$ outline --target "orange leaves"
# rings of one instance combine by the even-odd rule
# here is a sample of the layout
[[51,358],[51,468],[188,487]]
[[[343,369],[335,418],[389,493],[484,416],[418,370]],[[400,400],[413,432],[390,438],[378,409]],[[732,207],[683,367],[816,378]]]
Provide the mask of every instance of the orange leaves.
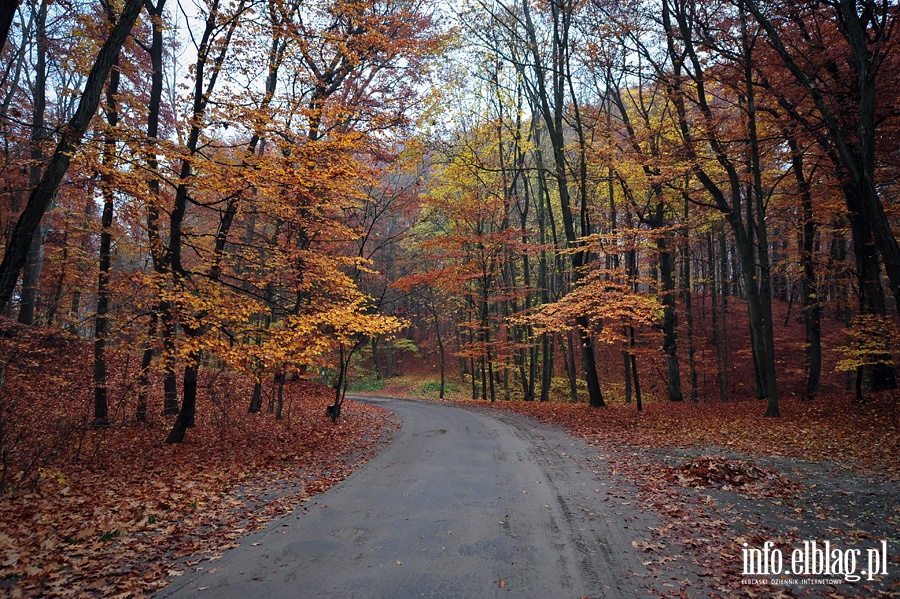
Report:
[[631,286],[615,280],[617,273],[603,270],[594,270],[586,277],[582,283],[556,302],[543,305],[536,313],[521,319],[541,329],[552,331],[565,331],[572,327],[577,316],[588,315],[593,323],[602,323],[603,327],[598,338],[609,343],[620,340],[622,327],[617,325],[651,325],[661,318],[659,301],[654,297],[634,291]]

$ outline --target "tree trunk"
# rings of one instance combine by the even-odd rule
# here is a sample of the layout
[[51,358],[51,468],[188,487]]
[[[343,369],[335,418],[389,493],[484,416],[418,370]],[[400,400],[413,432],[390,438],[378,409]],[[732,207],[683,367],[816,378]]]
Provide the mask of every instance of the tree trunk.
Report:
[[630,325],[630,341],[630,351],[631,373],[633,378],[636,402],[637,411],[642,412],[642,398],[640,384],[636,364],[635,347],[636,345],[634,327]]
[[63,233],[61,242],[62,250],[59,269],[59,273],[57,277],[53,299],[46,312],[46,321],[49,327],[56,325],[56,316],[59,310],[65,290],[65,284],[68,267],[69,249],[68,242],[69,226],[69,220],[65,218]]
[[721,346],[720,351],[721,355],[720,359],[722,363],[722,387],[721,391],[723,403],[728,401],[729,366],[729,355],[728,351],[729,347],[727,325],[728,301],[728,292],[727,275],[729,267],[726,250],[727,246],[725,239],[724,228],[723,224],[719,239],[720,261],[720,281],[721,301],[720,320]]
[[575,360],[575,342],[572,335],[572,330],[566,334],[566,341],[563,347],[565,355],[565,361],[568,381],[569,403],[576,403],[578,400],[577,385],[577,370]]
[[40,280],[44,259],[44,241],[50,228],[49,215],[38,229],[37,234],[33,237],[27,260],[22,272],[21,298],[20,311],[17,319],[19,323],[29,325],[34,324],[36,315],[40,286]]
[[[166,259],[159,230],[159,216],[160,188],[158,173],[158,163],[155,147],[157,143],[163,84],[163,26],[161,18],[165,0],[158,0],[156,5],[148,4],[151,20],[151,40],[149,48],[151,67],[151,86],[148,104],[146,135],[151,149],[145,156],[149,173],[148,182],[148,206],[146,220],[150,255],[154,271],[161,278],[166,272]],[[149,392],[149,370],[152,362],[154,338],[159,334],[162,339],[163,351],[164,398],[163,415],[173,415],[178,413],[177,386],[173,361],[174,337],[170,309],[164,300],[156,300],[148,327],[147,341],[144,347],[141,374],[138,384],[139,405],[143,404],[143,414],[146,410],[146,398]]]
[[[106,108],[108,129],[105,136],[102,158],[104,172],[101,178],[101,185],[103,200],[99,254],[99,267],[97,291],[97,309],[95,325],[94,354],[94,426],[105,426],[109,425],[108,412],[106,347],[108,332],[108,317],[110,301],[111,255],[111,232],[114,208],[114,195],[112,172],[117,168],[115,154],[116,141],[114,133],[118,121],[117,102],[116,98],[120,79],[118,68],[119,56],[115,55],[107,89],[107,104]],[[107,14],[110,21],[114,18],[112,14]]]
[[550,389],[552,384],[553,366],[553,355],[554,349],[551,336],[546,333],[542,335],[541,350],[542,354],[541,367],[541,379],[540,402],[548,402],[550,398]]
[[388,340],[385,344],[385,365],[384,369],[385,373],[385,379],[390,379],[394,377],[394,354],[392,341]]
[[262,384],[260,380],[255,380],[250,403],[248,409],[248,413],[260,413],[262,406]]
[[18,2],[10,0],[1,4],[0,7],[0,51],[1,53],[5,45],[12,22],[14,18]]
[[[861,314],[875,315],[887,318],[886,300],[881,282],[881,273],[877,255],[872,239],[872,233],[867,220],[856,214],[851,213],[850,217],[860,290],[859,309]],[[866,356],[865,359],[876,363],[863,368],[861,384],[864,390],[880,391],[896,388],[897,384],[894,369],[889,355]]]
[[818,287],[815,269],[814,246],[817,224],[814,218],[812,194],[804,169],[804,157],[792,132],[788,131],[786,135],[791,152],[794,177],[800,193],[802,222],[799,243],[799,251],[803,274],[801,281],[801,289],[806,346],[805,351],[807,378],[804,399],[814,399],[819,394],[822,360],[821,335],[821,310],[818,294]]
[[197,352],[192,352],[188,357],[188,363],[184,371],[184,390],[182,404],[172,429],[166,439],[165,443],[179,443],[183,442],[187,429],[194,426],[199,364],[199,356]]
[[684,299],[684,306],[687,328],[688,358],[691,387],[691,402],[699,402],[698,387],[698,377],[695,359],[694,334],[694,322],[692,301],[691,274],[691,254],[689,228],[688,229],[689,206],[688,199],[685,195],[684,212],[684,235],[682,251],[682,291]]
[[[724,292],[724,283],[717,266],[712,232],[707,232],[707,252],[709,265],[709,274],[711,302],[711,327],[712,339],[716,354],[717,372],[717,378],[720,394],[720,399],[723,403],[728,401],[727,388],[727,371],[724,356],[724,331],[720,325],[719,312],[719,288]],[[724,260],[720,255],[720,259],[724,264]],[[724,244],[724,232],[722,241]]]
[[749,123],[751,158],[751,168],[753,179],[753,196],[756,207],[756,222],[748,220],[749,225],[748,229],[757,231],[759,264],[759,296],[762,325],[764,352],[761,356],[765,376],[768,401],[765,417],[780,417],[778,397],[774,336],[774,319],[772,309],[771,276],[771,265],[769,257],[769,246],[765,208],[765,199],[762,187],[762,171],[756,121],[755,90],[751,69],[749,48],[746,52],[747,63],[746,68],[746,78],[748,102],[747,110]]
[[[34,66],[33,103],[33,113],[30,157],[32,161],[29,172],[29,188],[34,189],[40,184],[43,158],[43,144],[48,137],[45,122],[47,69],[46,68],[46,57],[48,42],[46,35],[46,23],[48,4],[47,0],[41,0],[36,22],[36,61]],[[43,242],[49,228],[49,223],[45,223],[31,242],[22,278],[20,307],[18,322],[27,325],[34,323],[43,259]]]
[[373,335],[370,339],[370,344],[372,355],[372,362],[377,381],[382,381],[381,369],[378,360],[378,335]]
[[153,347],[152,343],[153,339],[156,335],[158,324],[158,316],[156,312],[152,312],[150,316],[150,323],[148,329],[148,338],[143,350],[141,364],[137,379],[137,393],[136,420],[139,422],[146,422],[148,409],[149,373],[153,355]]
[[664,314],[663,319],[663,349],[666,356],[666,369],[667,393],[669,401],[683,401],[683,396],[681,386],[679,361],[677,355],[677,323],[675,293],[674,255],[671,250],[674,234],[667,232],[657,236],[658,262],[662,285],[661,294]]
[[160,313],[160,322],[162,326],[162,356],[164,395],[163,415],[176,415],[179,410],[176,370],[175,326],[171,303],[163,300],[159,303]]
[[282,364],[276,371],[274,377],[274,384],[276,397],[275,420],[281,420],[283,416],[283,394],[286,377],[284,367]]

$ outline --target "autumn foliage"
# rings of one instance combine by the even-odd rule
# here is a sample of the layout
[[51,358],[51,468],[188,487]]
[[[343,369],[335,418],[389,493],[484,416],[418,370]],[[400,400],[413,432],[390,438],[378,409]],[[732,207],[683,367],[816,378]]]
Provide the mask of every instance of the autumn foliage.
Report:
[[[0,54],[0,246],[0,493],[18,497],[3,520],[96,509],[99,524],[81,530],[59,521],[62,539],[36,549],[17,535],[5,536],[5,571],[35,594],[51,593],[75,567],[51,580],[45,574],[88,546],[103,551],[135,535],[161,534],[155,523],[236,485],[238,473],[269,467],[281,454],[317,470],[338,441],[380,428],[373,409],[353,405],[354,430],[321,428],[326,403],[338,408],[352,383],[379,387],[399,373],[406,359],[440,376],[438,395],[510,402],[515,409],[571,426],[582,434],[651,445],[685,441],[861,461],[894,471],[898,339],[900,267],[897,141],[900,136],[896,5],[844,0],[801,2],[554,1],[502,0],[441,5],[431,0],[202,0],[187,10],[177,0],[71,3],[36,0],[18,4]],[[167,473],[157,493],[130,476],[142,470]],[[162,578],[158,572],[136,575],[147,590]],[[705,477],[700,463],[681,476]],[[200,470],[205,459],[222,471]],[[135,503],[113,505],[113,494]]]
[[[29,338],[16,340],[21,359],[4,373],[9,390],[2,407],[3,472],[13,493],[0,504],[0,573],[13,597],[62,597],[77,594],[146,596],[202,561],[212,568],[221,552],[237,545],[242,536],[295,509],[344,478],[372,455],[376,445],[388,439],[396,423],[382,408],[347,401],[338,426],[323,426],[324,406],[332,400],[332,390],[303,380],[287,382],[285,389],[285,417],[276,422],[273,409],[249,415],[245,404],[253,386],[252,378],[231,372],[206,370],[199,383],[204,396],[190,440],[181,446],[162,443],[169,424],[155,409],[144,425],[117,418],[135,408],[128,390],[134,366],[121,356],[112,361],[111,412],[117,424],[104,428],[87,427],[91,412],[90,373],[78,365],[91,354],[89,345],[64,333],[54,338],[32,333]],[[18,332],[5,329],[4,349],[10,349],[9,335]],[[269,386],[265,394],[274,402],[275,389]],[[59,355],[69,356],[71,362],[59,364]]]

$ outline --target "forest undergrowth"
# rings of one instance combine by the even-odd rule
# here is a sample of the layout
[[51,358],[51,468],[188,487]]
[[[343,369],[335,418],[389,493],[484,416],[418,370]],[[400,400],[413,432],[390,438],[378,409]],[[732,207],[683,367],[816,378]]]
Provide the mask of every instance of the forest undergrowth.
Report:
[[298,379],[286,383],[284,419],[278,421],[267,409],[265,396],[261,414],[247,414],[253,383],[249,378],[210,368],[201,371],[199,412],[188,440],[180,445],[163,443],[172,418],[161,416],[162,397],[151,397],[148,422],[134,421],[134,363],[126,356],[116,357],[110,390],[112,425],[103,429],[90,427],[91,403],[90,344],[66,334],[33,329],[23,336],[7,330],[0,345],[10,359],[4,371],[0,441],[5,487],[0,505],[0,597],[139,597],[148,595],[197,566],[213,569],[222,552],[239,544],[242,536],[303,505],[312,496],[334,486],[371,457],[398,424],[383,408],[348,400],[336,425],[326,418],[325,408],[333,399],[333,389]]

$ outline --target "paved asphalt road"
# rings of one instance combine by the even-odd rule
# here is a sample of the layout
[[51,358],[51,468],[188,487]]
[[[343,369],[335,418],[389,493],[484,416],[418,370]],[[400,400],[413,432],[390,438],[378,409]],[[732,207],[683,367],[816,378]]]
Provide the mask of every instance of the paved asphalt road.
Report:
[[300,510],[253,536],[215,562],[204,562],[205,570],[181,577],[156,596],[160,599],[206,597],[212,599],[297,598],[369,598],[402,599],[417,597],[454,598],[520,597],[525,598],[639,597],[647,594],[634,572],[640,570],[641,555],[630,544],[644,517],[625,501],[607,501],[613,483],[597,478],[606,469],[596,450],[561,432],[508,412],[460,408],[448,404],[384,398],[364,398],[394,411],[404,423],[389,446],[344,482],[306,504],[308,512]]

